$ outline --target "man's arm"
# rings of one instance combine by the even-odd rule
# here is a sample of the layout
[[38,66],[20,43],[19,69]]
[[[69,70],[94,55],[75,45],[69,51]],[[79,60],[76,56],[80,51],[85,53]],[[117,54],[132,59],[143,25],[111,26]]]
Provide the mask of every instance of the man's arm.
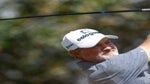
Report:
[[146,51],[146,52],[148,56],[148,60],[150,63],[150,33],[147,37],[147,38],[139,47]]

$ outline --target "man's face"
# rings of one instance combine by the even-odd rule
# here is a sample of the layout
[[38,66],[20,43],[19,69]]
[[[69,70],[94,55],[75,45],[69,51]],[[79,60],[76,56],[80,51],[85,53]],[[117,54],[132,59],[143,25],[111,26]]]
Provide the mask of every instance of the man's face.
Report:
[[104,61],[106,59],[110,58],[110,57],[118,55],[118,50],[116,46],[107,38],[105,38],[101,40],[96,46],[89,48],[82,48],[78,49],[78,53],[79,52],[77,56],[79,59],[86,61],[95,62]]

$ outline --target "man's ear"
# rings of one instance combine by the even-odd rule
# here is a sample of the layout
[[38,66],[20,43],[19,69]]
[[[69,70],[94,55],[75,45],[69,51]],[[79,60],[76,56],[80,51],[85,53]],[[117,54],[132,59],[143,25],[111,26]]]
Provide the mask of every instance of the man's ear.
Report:
[[75,58],[82,60],[82,57],[80,55],[80,51],[78,50],[71,50],[73,51],[69,51],[69,54],[73,55]]
[[79,51],[77,50],[76,50],[69,51],[70,54],[76,56],[80,55],[79,54]]

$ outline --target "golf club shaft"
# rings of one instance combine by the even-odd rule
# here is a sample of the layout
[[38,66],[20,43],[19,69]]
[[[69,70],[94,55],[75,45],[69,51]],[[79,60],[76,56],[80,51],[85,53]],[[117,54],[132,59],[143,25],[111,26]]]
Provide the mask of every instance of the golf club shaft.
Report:
[[130,12],[150,12],[150,8],[145,8],[143,9],[137,9],[123,10],[106,10],[94,12],[83,12],[69,13],[55,14],[44,15],[40,15],[28,16],[17,17],[11,18],[1,18],[0,20],[10,20],[19,19],[32,18],[45,17],[59,16],[73,15],[77,15],[90,14],[102,14],[113,13],[117,13]]

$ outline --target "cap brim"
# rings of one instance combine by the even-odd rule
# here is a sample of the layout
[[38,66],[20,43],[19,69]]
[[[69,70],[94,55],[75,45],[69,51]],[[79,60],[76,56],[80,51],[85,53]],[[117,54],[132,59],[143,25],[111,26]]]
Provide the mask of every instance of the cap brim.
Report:
[[83,40],[85,41],[81,43],[83,44],[78,44],[76,45],[80,48],[89,48],[93,47],[100,41],[104,38],[114,39],[118,39],[118,36],[112,35],[108,35],[96,34],[95,36],[89,37],[90,38]]
[[105,35],[105,37],[112,39],[118,39],[119,37],[115,35]]

